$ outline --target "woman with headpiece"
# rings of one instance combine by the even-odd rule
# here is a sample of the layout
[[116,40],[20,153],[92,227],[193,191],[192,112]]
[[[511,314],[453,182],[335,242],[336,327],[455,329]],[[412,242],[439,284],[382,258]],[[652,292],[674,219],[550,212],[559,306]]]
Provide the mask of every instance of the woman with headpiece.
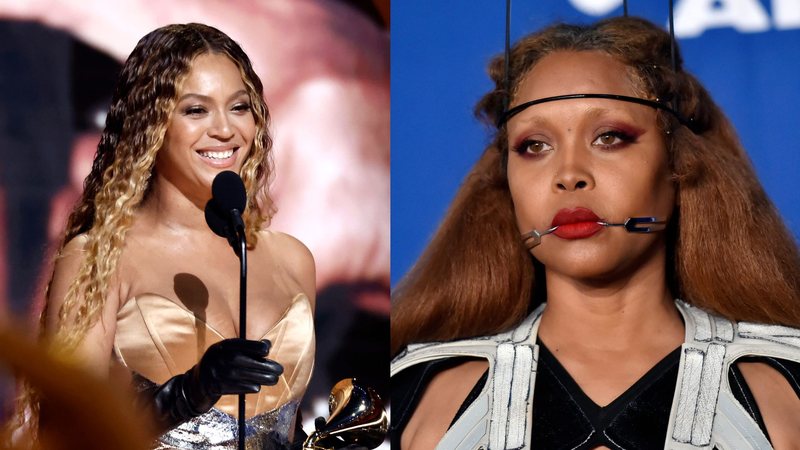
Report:
[[429,247],[393,294],[392,328],[393,444],[400,448],[695,449],[702,448],[747,449],[789,448],[800,439],[800,350],[800,322],[800,259],[797,246],[761,187],[731,125],[698,81],[680,66],[670,67],[670,34],[639,18],[614,18],[586,26],[555,25],[521,39],[505,58],[496,58],[489,67],[496,87],[479,102],[476,113],[496,127],[495,136],[466,180]]
[[[303,244],[287,235],[264,229],[274,212],[266,187],[271,174],[269,116],[260,81],[240,46],[219,30],[200,24],[162,26],[141,39],[123,66],[96,155],[81,198],[71,214],[48,287],[41,331],[57,349],[101,376],[133,383],[154,413],[160,435],[156,448],[235,448],[237,441],[237,394],[246,394],[247,448],[285,448],[296,438],[297,408],[311,376],[314,356],[313,312],[315,295],[313,258]],[[204,209],[211,196],[212,179],[225,169],[239,173],[246,189],[246,205],[242,215],[248,244],[249,280],[247,287],[247,339],[239,338],[239,261],[226,240],[216,236],[205,222]],[[47,432],[48,402],[27,391],[24,414],[39,420],[42,433]]]

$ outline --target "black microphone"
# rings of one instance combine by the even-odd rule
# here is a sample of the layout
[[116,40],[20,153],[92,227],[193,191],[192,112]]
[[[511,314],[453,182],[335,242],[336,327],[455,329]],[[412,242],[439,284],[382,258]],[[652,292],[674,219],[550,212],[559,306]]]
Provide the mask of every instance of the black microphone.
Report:
[[246,202],[246,193],[243,182],[237,173],[230,171],[222,171],[212,181],[212,197],[207,203],[205,209],[206,222],[214,233],[220,236],[225,237],[238,255],[239,251],[239,237],[244,235],[244,223],[241,216],[245,208]]

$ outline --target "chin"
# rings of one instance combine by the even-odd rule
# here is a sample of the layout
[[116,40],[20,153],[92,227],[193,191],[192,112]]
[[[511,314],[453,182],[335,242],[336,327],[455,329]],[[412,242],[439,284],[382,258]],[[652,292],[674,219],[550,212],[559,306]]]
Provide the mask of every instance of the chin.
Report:
[[661,247],[654,242],[641,242],[635,244],[628,242],[620,245],[596,245],[566,248],[560,246],[548,249],[535,257],[545,266],[547,272],[552,272],[562,277],[569,278],[593,285],[607,285],[627,279],[640,269],[659,258],[664,259],[664,254],[658,251]]
[[556,274],[563,278],[567,278],[591,284],[603,284],[610,283],[617,279],[620,271],[620,266],[606,261],[567,260],[563,260],[556,263],[550,264],[544,263],[546,272]]
[[217,175],[225,171],[232,171],[238,174],[239,172],[238,167],[231,167],[222,169],[210,168],[203,173],[200,177],[201,183],[205,186],[210,190],[214,180]]
[[625,267],[629,265],[628,256],[604,245],[571,245],[567,247],[559,245],[551,248],[542,248],[540,252],[535,252],[534,256],[544,265],[548,272],[558,273],[563,277],[578,279],[599,281],[606,280],[611,281],[621,272],[626,272]]

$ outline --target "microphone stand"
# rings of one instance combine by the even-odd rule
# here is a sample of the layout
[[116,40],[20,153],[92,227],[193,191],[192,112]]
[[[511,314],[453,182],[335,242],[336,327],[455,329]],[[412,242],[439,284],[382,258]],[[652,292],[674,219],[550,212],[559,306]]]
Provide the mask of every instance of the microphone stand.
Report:
[[[236,231],[236,238],[238,246],[236,253],[239,258],[240,262],[239,307],[239,324],[240,338],[246,339],[246,308],[247,264],[247,248],[246,237],[244,231],[244,226],[238,213],[233,215],[234,219],[237,222],[235,227]],[[238,399],[238,450],[245,450],[245,439],[246,435],[245,418],[245,394],[239,394]]]

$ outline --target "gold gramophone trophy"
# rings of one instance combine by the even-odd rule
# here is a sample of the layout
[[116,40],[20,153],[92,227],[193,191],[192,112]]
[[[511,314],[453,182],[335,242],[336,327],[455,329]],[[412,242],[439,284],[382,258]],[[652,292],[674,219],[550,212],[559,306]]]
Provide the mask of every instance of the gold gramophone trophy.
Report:
[[388,416],[383,407],[382,401],[378,395],[373,389],[359,385],[354,378],[340,380],[332,389],[329,398],[329,416],[324,425],[309,435],[303,446],[303,450],[331,450],[352,444],[356,444],[372,449],[380,445],[384,440],[388,430]]

